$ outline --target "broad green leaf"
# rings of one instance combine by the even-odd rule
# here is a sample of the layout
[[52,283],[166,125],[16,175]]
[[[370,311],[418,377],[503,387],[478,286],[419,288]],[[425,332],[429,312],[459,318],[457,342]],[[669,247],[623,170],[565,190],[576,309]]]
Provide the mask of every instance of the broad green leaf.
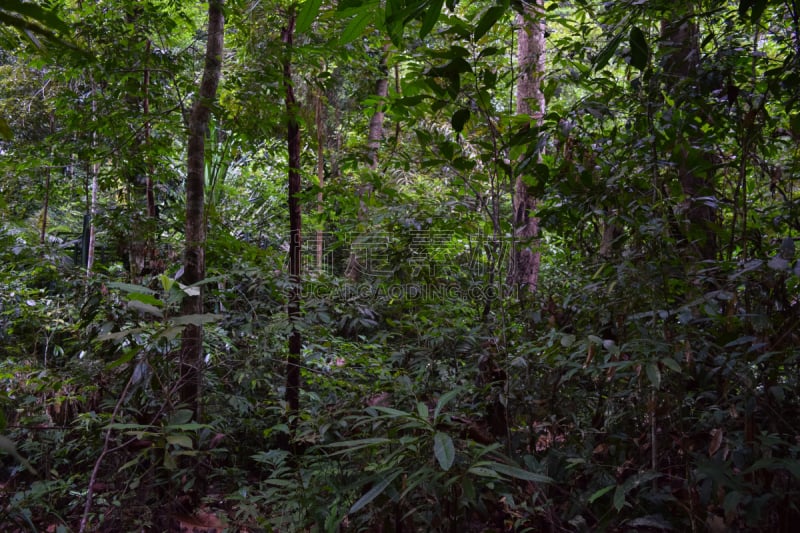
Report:
[[165,469],[169,470],[173,470],[177,469],[177,464],[172,454],[165,448],[164,451],[164,460],[163,464]]
[[142,302],[138,300],[130,300],[127,304],[128,308],[158,317],[159,318],[163,318],[163,312],[158,307]]
[[355,16],[344,29],[340,38],[340,44],[346,44],[361,36],[369,22],[374,16],[374,11],[371,9],[364,9],[364,10],[355,15]]
[[455,457],[455,450],[453,440],[448,434],[441,432],[437,432],[434,436],[434,455],[443,471],[447,471],[452,467]]
[[168,443],[180,447],[189,449],[193,449],[193,442],[190,436],[188,435],[174,434],[176,435],[168,435],[166,439]]
[[593,62],[593,68],[596,72],[602,70],[607,64],[616,51],[620,44],[623,36],[622,32],[620,32],[611,39],[602,50],[598,53]]
[[506,7],[500,5],[489,7],[483,15],[476,26],[473,34],[475,42],[477,41],[486,34],[503,15],[506,11]]
[[671,357],[666,357],[660,360],[664,365],[675,372],[680,373],[682,370],[679,363],[675,359]]
[[296,23],[296,31],[299,33],[305,33],[311,26],[319,11],[322,1],[323,0],[306,0],[299,12]]
[[385,478],[374,486],[357,501],[353,504],[348,513],[356,513],[370,503],[382,493],[391,483],[395,479],[403,472],[399,469],[387,474]]
[[150,294],[147,294],[135,292],[136,293],[129,293],[127,297],[129,300],[133,300],[141,302],[153,306],[160,307],[164,307],[164,302],[158,298]]
[[614,493],[613,502],[613,506],[619,513],[625,505],[626,497],[626,492],[622,486],[616,486],[616,489]]
[[193,411],[190,409],[178,409],[171,413],[168,419],[168,425],[185,424],[191,420],[193,416]]
[[630,44],[631,56],[630,65],[640,70],[644,70],[649,62],[650,52],[646,38],[643,32],[636,26],[632,26],[630,33]]
[[658,367],[657,363],[651,362],[646,364],[646,373],[648,377],[654,388],[659,389],[661,381],[661,373]]
[[461,108],[455,112],[451,120],[451,124],[453,128],[453,130],[459,133],[462,131],[466,123],[469,119],[471,114],[469,109],[465,108]]
[[417,405],[417,411],[420,417],[426,420],[429,418],[429,410],[427,406],[424,402],[418,402]]
[[422,40],[434,27],[440,16],[444,1],[445,0],[431,0],[426,14],[423,20],[419,35]]

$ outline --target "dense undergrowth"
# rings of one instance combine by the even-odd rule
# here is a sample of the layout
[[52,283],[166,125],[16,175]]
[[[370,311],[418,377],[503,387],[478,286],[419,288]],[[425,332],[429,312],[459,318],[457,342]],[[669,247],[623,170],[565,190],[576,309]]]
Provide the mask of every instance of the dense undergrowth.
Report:
[[[799,463],[797,379],[797,303],[784,296],[796,289],[798,277],[780,254],[743,263],[718,263],[692,270],[643,256],[595,266],[551,261],[544,272],[571,271],[569,282],[545,287],[541,296],[523,303],[496,290],[489,315],[484,314],[485,303],[450,289],[450,300],[390,291],[392,277],[359,282],[323,275],[314,282],[325,297],[308,297],[302,327],[305,338],[302,408],[297,420],[286,420],[282,396],[286,323],[281,279],[272,268],[238,263],[208,281],[207,368],[202,421],[196,421],[175,399],[175,349],[181,322],[175,309],[183,288],[167,274],[151,278],[146,286],[121,283],[109,274],[91,277],[56,260],[59,250],[30,244],[23,233],[5,228],[2,274],[3,431],[32,468],[7,455],[3,474],[2,520],[8,530],[78,530],[83,516],[92,530],[166,530],[199,505],[234,531],[390,531],[789,530],[798,517]],[[281,449],[281,435],[293,431],[290,449]],[[264,264],[280,259],[261,253]]]

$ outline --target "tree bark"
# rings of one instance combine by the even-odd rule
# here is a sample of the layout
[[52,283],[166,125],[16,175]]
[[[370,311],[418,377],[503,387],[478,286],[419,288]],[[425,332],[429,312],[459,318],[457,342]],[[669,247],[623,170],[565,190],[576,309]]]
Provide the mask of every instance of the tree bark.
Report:
[[[710,200],[716,193],[710,154],[702,148],[704,133],[693,124],[676,124],[674,129],[676,133],[670,149],[677,168],[677,176],[685,198],[685,218],[688,225],[686,236],[688,243],[688,253],[693,260],[712,260],[716,258],[717,246],[714,224],[716,211]],[[662,65],[667,89],[676,102],[689,104],[681,106],[702,113],[697,104],[687,101],[686,85],[696,79],[700,57],[698,24],[692,19],[691,11],[674,14],[669,20],[661,20],[661,46],[666,51]]]
[[[518,58],[520,73],[517,84],[516,113],[529,116],[536,125],[540,125],[545,111],[545,98],[540,86],[545,69],[545,26],[543,0],[536,0],[536,3],[526,4],[525,15],[517,15],[518,35]],[[533,216],[536,205],[536,199],[530,196],[522,176],[518,175],[515,180],[513,199],[513,223],[515,230],[515,241],[513,261],[509,278],[513,286],[520,290],[520,299],[524,294],[524,290],[533,293],[537,290],[540,260],[540,253],[534,249],[534,240],[538,235],[538,219]]]
[[[381,74],[376,83],[376,91],[379,101],[373,114],[370,119],[367,142],[369,169],[374,172],[378,165],[378,155],[384,135],[383,129],[385,116],[384,107],[384,101],[388,95],[388,57],[389,43],[383,46],[379,69]],[[359,219],[364,221],[367,217],[367,200],[371,195],[373,190],[372,183],[365,183],[358,188],[359,204]],[[363,266],[357,254],[351,250],[345,275],[355,282],[359,279]]]
[[290,428],[294,429],[299,408],[300,371],[302,344],[302,336],[295,323],[301,318],[301,282],[302,213],[299,195],[301,191],[300,160],[300,129],[298,119],[298,105],[295,97],[292,78],[292,54],[295,20],[295,12],[292,6],[287,24],[282,33],[282,39],[285,46],[283,64],[283,82],[285,90],[285,104],[287,115],[287,144],[289,168],[288,173],[288,202],[290,229],[289,256],[289,266],[290,288],[287,309],[291,329],[288,341],[289,352],[287,360],[285,399],[289,410]]
[[[193,105],[189,122],[188,159],[186,183],[186,213],[184,271],[182,281],[187,285],[193,285],[203,280],[205,275],[205,261],[204,250],[206,237],[204,219],[204,164],[205,136],[210,116],[212,103],[215,98],[221,74],[224,33],[223,0],[210,0],[208,6],[208,36],[204,69],[197,97]],[[203,357],[203,330],[201,325],[188,324],[183,331],[180,355],[180,380],[179,384],[180,400],[194,411],[196,419],[201,419],[200,397]],[[203,287],[198,287],[196,294],[184,296],[181,310],[184,315],[203,314]]]

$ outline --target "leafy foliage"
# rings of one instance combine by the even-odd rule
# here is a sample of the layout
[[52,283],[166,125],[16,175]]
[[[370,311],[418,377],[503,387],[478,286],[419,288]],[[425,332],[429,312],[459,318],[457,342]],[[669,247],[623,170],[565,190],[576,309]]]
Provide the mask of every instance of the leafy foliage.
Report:
[[[206,279],[189,287],[182,278],[185,122],[202,60],[201,10],[165,0],[93,3],[4,3],[0,13],[36,39],[68,35],[91,55],[73,53],[55,38],[41,51],[4,26],[0,59],[0,214],[0,450],[5,454],[0,522],[15,530],[168,530],[189,522],[231,530],[318,531],[787,530],[800,516],[798,337],[800,269],[798,258],[798,6],[792,2],[748,1],[683,5],[654,2],[546,2],[548,61],[542,80],[548,108],[540,123],[514,113],[518,2],[308,0],[298,5],[292,61],[303,143],[304,267],[302,317],[289,320],[286,301],[298,282],[287,275],[288,227],[281,35],[289,8],[281,2],[228,3],[225,71],[206,140]],[[203,414],[198,420],[179,398],[179,337],[187,323],[205,328]],[[542,232],[537,242],[514,242],[511,194],[517,175],[535,198]],[[521,299],[507,283],[514,248],[533,245],[543,254],[537,294]],[[284,399],[286,338],[294,328],[303,334],[300,410],[291,414]],[[89,273],[81,262],[84,219],[96,228],[97,261]],[[370,117],[385,112],[384,136],[373,164],[368,132]],[[204,312],[181,317],[180,301],[204,286]],[[158,213],[150,217],[144,199],[149,179]],[[388,97],[375,97],[377,79],[388,81]],[[98,198],[92,213],[91,182],[97,177]]]

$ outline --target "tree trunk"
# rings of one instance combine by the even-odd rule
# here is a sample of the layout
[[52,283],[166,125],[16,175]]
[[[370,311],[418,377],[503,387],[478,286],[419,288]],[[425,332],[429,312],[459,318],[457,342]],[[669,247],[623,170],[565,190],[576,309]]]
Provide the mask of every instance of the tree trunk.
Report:
[[290,287],[287,310],[291,328],[288,343],[289,352],[287,362],[285,398],[289,411],[291,433],[296,426],[296,416],[299,410],[300,369],[302,345],[301,334],[295,323],[301,318],[301,274],[302,214],[299,196],[301,192],[300,157],[300,129],[297,116],[298,112],[292,78],[292,54],[295,20],[295,12],[292,6],[287,24],[282,33],[282,39],[285,46],[283,64],[283,82],[285,90],[285,103],[287,114],[287,143],[289,168],[288,173],[288,203],[290,227],[289,258],[289,267]]
[[[713,163],[711,154],[702,148],[704,134],[694,123],[674,125],[675,137],[670,148],[677,169],[678,179],[685,197],[685,219],[687,223],[686,236],[688,243],[688,254],[694,260],[712,260],[716,258],[717,246],[714,224],[716,212],[711,199],[717,194],[712,173]],[[700,55],[698,36],[699,30],[689,11],[677,13],[668,20],[661,20],[661,45],[665,52],[663,68],[667,90],[681,107],[695,113],[703,113],[698,104],[687,101],[686,85],[696,79]]]
[[[193,105],[189,122],[188,163],[186,182],[186,234],[183,282],[187,285],[193,285],[203,280],[205,275],[204,174],[204,142],[212,105],[215,98],[221,74],[224,33],[223,0],[210,0],[208,6],[208,36],[204,69],[197,97]],[[201,325],[188,324],[183,331],[180,355],[180,400],[194,411],[196,420],[201,418],[200,397],[203,356],[203,331]],[[202,286],[196,294],[184,296],[181,310],[184,315],[203,314]]]
[[[325,184],[324,173],[324,149],[325,139],[324,106],[323,93],[319,90],[315,95],[315,118],[317,149],[317,175],[319,190],[317,197],[317,212],[321,214],[323,211],[323,189]],[[316,231],[315,255],[316,269],[319,275],[323,271],[324,237],[324,230],[321,228]]]
[[[518,58],[520,73],[517,83],[516,113],[529,116],[536,125],[540,125],[545,111],[545,101],[541,86],[541,82],[545,68],[545,28],[543,0],[536,0],[536,3],[526,4],[525,15],[517,15],[518,33]],[[534,240],[538,234],[538,219],[532,216],[536,205],[536,199],[530,196],[522,176],[518,175],[515,181],[513,197],[513,223],[515,230],[515,243],[513,261],[509,277],[511,282],[520,292],[521,299],[525,290],[532,293],[537,290],[540,260],[540,253],[534,250]]]
[[[369,169],[374,172],[378,165],[378,155],[384,135],[383,128],[385,115],[384,108],[384,101],[388,95],[388,56],[389,44],[384,44],[379,68],[381,74],[376,83],[376,91],[379,101],[370,120],[368,133],[367,144],[369,164]],[[359,219],[364,221],[367,217],[367,202],[373,191],[372,183],[361,184],[358,190],[359,202]],[[358,281],[363,267],[356,252],[351,250],[345,275],[353,281]]]

